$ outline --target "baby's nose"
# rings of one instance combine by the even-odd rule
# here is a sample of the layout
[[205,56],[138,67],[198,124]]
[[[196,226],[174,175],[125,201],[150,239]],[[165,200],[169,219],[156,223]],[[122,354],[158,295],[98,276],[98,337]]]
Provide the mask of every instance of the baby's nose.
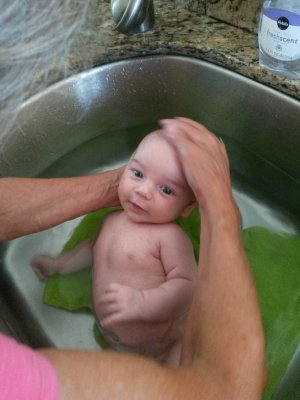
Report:
[[152,198],[152,190],[151,185],[147,183],[143,183],[143,184],[138,185],[136,189],[136,192],[141,196],[148,200]]

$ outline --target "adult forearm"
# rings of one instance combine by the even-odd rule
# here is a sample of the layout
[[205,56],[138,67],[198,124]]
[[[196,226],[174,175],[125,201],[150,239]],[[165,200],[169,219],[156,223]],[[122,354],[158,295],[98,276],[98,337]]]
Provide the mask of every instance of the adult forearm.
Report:
[[232,390],[232,398],[257,399],[261,396],[265,375],[264,352],[264,336],[256,292],[241,240],[238,211],[229,193],[215,202],[211,201],[201,212],[201,242],[198,279],[198,286],[189,317],[183,347],[183,361],[188,365],[198,359],[203,361],[215,372],[227,379]]
[[122,169],[118,169],[100,174],[82,177],[68,178],[41,179],[27,178],[4,178],[0,179],[0,241],[8,240],[23,235],[43,230],[79,216],[91,211],[104,207],[117,205],[118,201],[117,190],[119,179]]
[[241,240],[239,214],[232,196],[228,155],[224,143],[202,125],[186,118],[178,118],[174,120],[165,120],[161,122],[166,136],[176,149],[188,181],[199,203],[201,212],[201,232],[199,266],[194,298],[187,322],[183,345],[182,364],[196,369],[205,364],[205,369],[218,382],[222,381],[228,390],[221,398],[252,400],[261,398],[265,372],[264,349],[264,337],[256,293]]
[[210,376],[203,366],[199,365],[196,371],[191,368],[171,368],[165,367],[149,359],[143,357],[106,351],[100,352],[65,350],[53,350],[42,351],[56,369],[60,383],[61,395],[60,400],[154,400],[196,400],[227,400],[222,385],[220,386],[215,378]]

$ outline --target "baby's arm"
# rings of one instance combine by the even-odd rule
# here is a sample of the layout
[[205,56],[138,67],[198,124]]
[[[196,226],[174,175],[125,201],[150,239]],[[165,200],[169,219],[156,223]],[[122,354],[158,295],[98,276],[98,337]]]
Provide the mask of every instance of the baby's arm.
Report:
[[54,257],[45,255],[37,255],[31,260],[31,264],[34,271],[40,280],[46,279],[47,277],[56,273],[66,274],[72,272],[82,269],[86,267],[92,263],[92,249],[94,240],[88,240],[81,243],[73,249],[67,252],[63,252],[57,256]]
[[143,306],[143,319],[147,321],[162,321],[171,320],[179,317],[188,311],[192,300],[194,289],[196,274],[196,264],[192,244],[188,237],[178,225],[173,226],[169,234],[163,236],[161,247],[161,260],[165,270],[166,276],[166,281],[158,287],[142,291],[144,299]]
[[137,321],[158,322],[172,320],[185,314],[190,306],[193,294],[196,271],[196,264],[191,241],[183,231],[177,225],[173,225],[168,231],[164,233],[161,245],[161,259],[166,275],[166,281],[158,287],[145,290],[141,290],[115,283],[110,285],[100,300],[98,306],[102,309],[100,322],[102,326],[108,328],[116,323],[124,322]]

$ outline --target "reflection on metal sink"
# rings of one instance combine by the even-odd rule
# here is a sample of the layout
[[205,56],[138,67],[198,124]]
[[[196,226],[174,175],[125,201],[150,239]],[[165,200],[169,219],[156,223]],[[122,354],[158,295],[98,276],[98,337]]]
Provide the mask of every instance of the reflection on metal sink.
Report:
[[[205,62],[188,58],[167,56],[142,58],[118,62],[85,72],[57,84],[26,102],[20,113],[18,130],[14,131],[0,156],[0,175],[5,176],[72,176],[86,174],[120,165],[126,160],[142,136],[157,126],[159,118],[177,116],[187,116],[202,122],[223,139],[230,154],[234,192],[241,211],[244,226],[259,225],[275,230],[293,233],[300,233],[298,205],[300,194],[300,165],[299,161],[300,141],[300,106],[299,102],[237,74]],[[92,335],[93,317],[85,313],[70,313],[48,307],[42,303],[43,284],[37,281],[30,268],[30,258],[37,252],[59,252],[78,220],[61,225],[51,230],[21,238],[5,244],[0,248],[2,265],[1,291],[8,305],[13,309],[22,329],[29,337],[33,345],[51,345],[61,347],[76,347],[99,348]],[[296,354],[287,376],[288,388],[293,382],[296,370],[300,373],[300,354]]]

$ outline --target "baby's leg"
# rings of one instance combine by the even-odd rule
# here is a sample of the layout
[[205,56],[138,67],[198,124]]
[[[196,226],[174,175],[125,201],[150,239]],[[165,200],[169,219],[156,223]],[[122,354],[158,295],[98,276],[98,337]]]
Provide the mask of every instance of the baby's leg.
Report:
[[85,241],[81,243],[69,252],[64,252],[55,257],[44,255],[36,255],[31,261],[32,268],[40,280],[44,280],[48,277],[56,273],[64,274],[82,269],[92,264],[92,249],[93,241],[91,240],[89,241]]

